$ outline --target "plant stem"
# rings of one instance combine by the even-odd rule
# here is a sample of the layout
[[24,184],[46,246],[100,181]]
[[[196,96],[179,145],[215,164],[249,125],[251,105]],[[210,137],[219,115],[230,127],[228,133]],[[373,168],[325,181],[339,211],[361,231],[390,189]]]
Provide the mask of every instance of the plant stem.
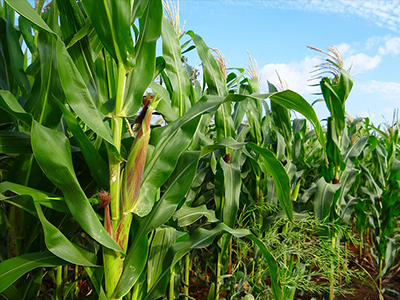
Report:
[[56,295],[56,300],[60,300],[63,299],[62,294],[62,286],[61,288],[62,283],[63,267],[61,266],[59,266],[55,268],[56,278]]
[[[114,239],[118,238],[114,234],[117,230],[122,218],[121,209],[121,190],[122,184],[121,167],[121,163],[112,147],[108,147],[110,178],[110,190],[111,198],[110,207],[112,235]],[[123,106],[123,99],[125,87],[125,76],[126,72],[124,66],[120,63],[118,66],[118,73],[115,110],[111,125],[113,142],[117,151],[120,152],[121,148],[121,140],[123,125],[122,119],[119,115]],[[107,248],[103,248],[103,254],[105,273],[105,283],[106,293],[108,297],[111,297],[115,289],[123,269],[123,259],[121,254]]]
[[[259,202],[259,208],[260,206],[259,212],[260,216],[259,217],[259,227],[260,231],[259,231],[261,234],[261,230],[263,225],[263,211],[262,211],[264,204],[264,200],[262,196],[261,195],[260,181],[260,177],[258,176],[256,176],[256,192],[256,200],[258,204]],[[260,235],[259,238],[261,237]]]
[[132,291],[131,300],[135,300],[138,299],[139,293],[139,289],[140,285],[139,284],[135,284]]
[[219,296],[221,283],[220,284],[221,271],[222,267],[223,267],[221,262],[222,258],[222,254],[219,250],[218,252],[217,261],[216,275],[215,290],[215,299],[218,299]]
[[175,273],[172,267],[171,271],[171,275],[169,285],[169,295],[168,299],[171,300],[175,299],[174,298],[174,285]]
[[185,257],[185,272],[184,285],[185,283],[184,290],[184,294],[186,297],[184,298],[188,299],[189,293],[189,286],[190,280],[189,282],[190,261],[190,251]]

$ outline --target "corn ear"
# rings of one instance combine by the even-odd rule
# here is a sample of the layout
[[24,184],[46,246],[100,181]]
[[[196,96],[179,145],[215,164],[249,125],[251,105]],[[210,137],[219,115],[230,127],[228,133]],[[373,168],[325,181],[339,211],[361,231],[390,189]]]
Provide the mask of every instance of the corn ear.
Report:
[[144,106],[141,114],[137,117],[140,123],[136,123],[138,134],[132,145],[129,153],[123,177],[122,188],[122,203],[121,207],[124,215],[132,211],[137,201],[146,159],[148,144],[150,137],[150,124],[153,110],[157,107],[158,101],[155,97],[148,95],[143,99]]

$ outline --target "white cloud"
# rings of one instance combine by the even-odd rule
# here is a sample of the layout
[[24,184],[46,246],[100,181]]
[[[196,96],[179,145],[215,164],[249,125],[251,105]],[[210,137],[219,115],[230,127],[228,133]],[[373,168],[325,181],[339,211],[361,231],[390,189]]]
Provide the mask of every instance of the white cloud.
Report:
[[[310,82],[311,76],[310,72],[315,69],[315,66],[321,63],[320,59],[316,57],[306,57],[303,61],[299,62],[293,62],[286,64],[282,63],[276,64],[268,64],[262,67],[260,70],[261,77],[267,80],[277,86],[281,85],[278,77],[277,72],[282,80],[287,84],[288,88],[297,92],[301,94],[318,92],[318,88],[309,86],[314,83],[315,85],[316,81]],[[266,81],[261,83],[261,90],[266,91],[268,90]]]
[[305,1],[267,1],[263,4],[269,7],[278,7],[282,9],[290,9],[308,11],[315,11],[325,13],[338,13],[348,15],[355,15],[374,23],[378,26],[388,28],[394,31],[399,31],[400,27],[400,1],[359,1],[337,0],[309,0]]
[[382,39],[385,41],[385,45],[379,47],[379,53],[383,55],[390,54],[394,54],[396,55],[400,53],[400,37],[396,37],[386,36]]

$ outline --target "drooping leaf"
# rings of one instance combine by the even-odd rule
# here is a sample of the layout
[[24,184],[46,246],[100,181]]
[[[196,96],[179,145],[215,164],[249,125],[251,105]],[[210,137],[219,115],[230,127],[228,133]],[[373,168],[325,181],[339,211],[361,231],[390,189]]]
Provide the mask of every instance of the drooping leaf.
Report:
[[290,191],[291,189],[290,180],[285,169],[275,156],[270,150],[259,147],[253,143],[248,143],[247,147],[253,150],[264,158],[264,164],[266,169],[272,176],[274,180],[276,189],[277,197],[279,202],[281,206],[288,218],[292,221],[293,219],[293,212],[292,205],[290,197]]
[[218,149],[229,148],[235,150],[242,148],[245,144],[246,143],[240,143],[231,137],[229,137],[216,144],[205,146],[203,147],[201,151],[200,157],[203,157],[212,152]]
[[[49,251],[55,255],[73,264],[85,266],[95,266],[96,262],[92,259],[97,258],[97,257],[82,248],[80,252],[61,232],[61,231],[52,224],[46,219],[40,206],[41,204],[35,203],[37,214],[40,220],[43,227],[46,245]],[[83,253],[88,254],[84,255]]]
[[286,90],[281,92],[275,93],[270,96],[270,99],[275,102],[286,108],[295,110],[300,113],[309,120],[315,129],[318,139],[322,146],[325,150],[325,140],[323,131],[316,114],[314,110],[310,104],[300,95],[290,90]]
[[25,111],[18,102],[12,94],[8,91],[4,90],[0,90],[0,108],[1,108],[15,117],[29,127],[31,126],[32,118],[32,116]]
[[180,209],[174,214],[174,219],[178,221],[178,226],[183,227],[192,224],[202,217],[205,216],[209,222],[216,222],[220,221],[215,217],[215,212],[212,210],[207,209],[206,205],[200,205],[202,206],[192,207],[184,206]]
[[23,254],[19,256],[6,260],[0,263],[0,292],[4,291],[7,288],[19,278],[26,273],[36,268],[41,267],[54,267],[62,265],[67,265],[67,262],[57,257],[48,251],[43,251],[45,252],[40,252]]
[[72,214],[76,220],[87,233],[100,243],[107,247],[116,251],[121,251],[120,248],[106,231],[100,222],[79,184],[73,167],[69,143],[65,136],[61,133],[47,128],[34,121],[32,128],[32,148],[38,163],[46,175],[63,193],[66,202]]
[[[69,210],[63,198],[56,195],[35,189],[22,185],[7,181],[3,181],[5,182],[0,183],[0,194],[9,191],[21,196],[26,196],[36,202],[42,205],[50,208],[60,212],[69,213]],[[30,199],[18,199],[16,204],[16,196],[11,197],[3,199],[8,202],[12,202],[23,209],[36,216],[36,209],[32,202],[30,202]],[[19,202],[22,205],[18,205]]]

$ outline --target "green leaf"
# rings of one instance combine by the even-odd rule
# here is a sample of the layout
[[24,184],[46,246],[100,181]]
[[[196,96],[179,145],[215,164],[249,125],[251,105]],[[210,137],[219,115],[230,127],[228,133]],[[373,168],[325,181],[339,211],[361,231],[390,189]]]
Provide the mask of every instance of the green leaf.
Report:
[[270,97],[271,100],[279,104],[284,107],[289,109],[293,109],[301,114],[309,120],[315,129],[318,139],[324,150],[326,144],[323,131],[316,114],[314,110],[310,104],[300,95],[290,90],[285,90],[285,91],[272,94]]
[[29,127],[31,126],[32,118],[32,116],[25,111],[18,102],[12,94],[8,91],[4,90],[0,90],[0,108],[4,110],[12,115]]
[[269,270],[270,275],[273,294],[276,300],[286,300],[284,297],[283,293],[283,289],[280,281],[279,268],[278,262],[277,262],[275,258],[262,241],[251,234],[251,235],[246,236],[255,243],[260,249],[263,255],[267,262]]
[[18,18],[19,30],[21,30],[21,33],[24,38],[24,41],[28,47],[30,52],[33,54],[38,52],[31,31],[31,22],[28,21],[28,20],[21,16],[22,17]]
[[160,277],[157,280],[153,286],[148,292],[145,298],[146,300],[155,299],[163,296],[169,281],[168,276],[169,270],[187,253],[191,250],[206,247],[212,243],[216,236],[225,232],[233,235],[236,237],[240,238],[245,236],[255,242],[260,249],[267,261],[270,271],[272,286],[276,299],[283,300],[283,294],[279,278],[278,267],[276,260],[268,250],[263,242],[258,239],[247,230],[233,230],[223,223],[219,223],[213,230],[206,230],[202,228],[198,228],[187,241],[179,242],[171,246],[167,254],[163,264],[163,270]]
[[136,283],[140,276],[146,265],[149,248],[147,237],[146,235],[141,235],[129,250],[130,252],[130,259],[127,257],[124,263],[124,269],[118,283],[114,293],[113,297],[117,299],[122,297],[127,294],[132,287]]
[[314,199],[314,210],[316,218],[320,220],[323,220],[330,215],[330,210],[332,206],[335,202],[335,195],[336,191],[340,188],[340,184],[331,184],[327,183],[323,177],[317,181],[317,190]]
[[355,143],[344,152],[342,156],[343,157],[343,161],[347,163],[347,160],[350,158],[354,158],[359,156],[364,149],[370,139],[376,139],[376,137],[370,136],[368,137],[366,136],[359,139],[358,139],[356,143]]
[[293,221],[293,212],[290,194],[291,189],[290,180],[287,173],[285,169],[275,156],[270,150],[259,147],[253,143],[248,143],[247,147],[253,150],[264,158],[264,165],[267,170],[272,176],[274,180],[276,189],[277,197],[280,204],[282,208],[289,220]]
[[200,157],[203,157],[212,152],[218,149],[229,148],[235,150],[240,149],[245,145],[247,144],[243,143],[240,143],[231,137],[228,137],[217,144],[209,145],[203,147],[201,151]]
[[231,104],[232,103],[224,102],[218,109],[215,114],[215,122],[217,134],[217,142],[219,142],[226,138],[231,137],[235,137],[235,133],[234,124],[231,114],[232,109]]
[[241,187],[242,183],[240,170],[237,164],[227,164],[221,157],[220,161],[220,165],[223,172],[224,188],[224,197],[225,195],[224,203],[222,208],[223,222],[232,228],[234,227],[239,207],[239,203]]
[[69,143],[65,136],[59,132],[47,128],[34,121],[32,128],[32,145],[33,151],[38,163],[46,175],[63,193],[66,202],[72,214],[76,220],[86,232],[101,244],[120,253],[121,249],[105,230],[98,219],[94,211],[80,186],[75,174],[72,162]]
[[94,267],[96,268],[90,267],[85,267],[85,270],[90,279],[91,283],[94,287],[97,293],[98,297],[99,300],[108,300],[108,299],[103,289],[102,284],[102,277],[103,279],[104,269],[101,267]]
[[169,270],[187,253],[192,249],[197,249],[206,247],[212,243],[216,236],[224,232],[230,233],[238,237],[244,237],[250,233],[246,230],[234,230],[230,228],[226,225],[220,222],[214,229],[210,230],[206,230],[202,228],[198,228],[191,236],[188,241],[176,243],[169,249],[165,259],[163,263],[163,270],[160,276],[155,283],[151,289],[149,289],[147,294],[144,299],[148,300],[152,299],[156,299],[163,296],[165,292],[168,282],[168,278]]
[[[69,213],[69,210],[63,198],[59,196],[55,195],[35,189],[22,185],[11,182],[5,181],[0,184],[0,194],[9,191],[21,196],[27,196],[35,202],[60,212]],[[22,198],[15,203],[17,197],[10,197],[3,200],[10,202],[14,202],[14,204],[34,215],[37,216],[35,207],[32,202]],[[25,205],[18,205],[18,203],[24,204]]]
[[72,59],[69,55],[62,41],[58,39],[57,44],[57,60],[61,82],[69,105],[71,106],[74,111],[85,123],[88,126],[95,132],[110,144],[114,145],[111,136],[111,130],[107,122],[103,122],[103,117],[96,106],[84,81]]
[[191,107],[188,95],[190,94],[190,88],[191,82],[189,78],[189,75],[182,63],[182,59],[181,46],[179,41],[179,37],[165,16],[163,17],[162,30],[163,54],[165,61],[165,67],[172,86],[171,94],[172,92],[171,98],[172,106],[178,108],[179,116],[182,116]]
[[54,37],[58,37],[57,36],[48,26],[38,14],[27,0],[5,0],[14,10],[40,28],[54,35]]
[[174,214],[174,220],[178,220],[178,226],[182,227],[191,225],[199,219],[204,216],[208,219],[208,221],[212,223],[220,221],[215,217],[215,212],[212,210],[208,210],[206,206],[207,205],[200,205],[202,206],[192,207],[184,206],[180,209]]
[[62,112],[65,120],[68,126],[68,129],[73,135],[80,148],[88,166],[93,177],[96,181],[99,186],[105,190],[109,190],[109,172],[108,167],[106,163],[101,156],[97,151],[89,140],[87,136],[83,131],[78,121],[75,117],[67,108],[57,101]]
[[193,42],[195,43],[198,54],[202,62],[203,66],[203,74],[205,83],[207,84],[208,92],[211,95],[227,96],[228,92],[225,79],[216,61],[212,55],[210,49],[205,43],[203,39],[199,36],[194,34],[194,33],[190,31],[186,34],[188,34],[193,38]]
[[67,49],[73,46],[74,45],[79,41],[91,33],[94,29],[93,25],[92,23],[88,23],[80,29],[74,36],[71,40],[66,47]]
[[[33,118],[41,124],[52,129],[56,129],[60,123],[61,113],[57,105],[53,100],[53,97],[57,97],[60,101],[65,102],[65,96],[61,84],[56,61],[56,40],[46,32],[40,31],[36,39],[39,52],[40,73],[35,76],[34,91],[31,97],[24,107],[28,111],[32,114]],[[54,29],[58,28],[58,13],[57,6],[55,5],[48,11],[47,23]],[[37,88],[39,91],[35,92]]]
[[125,68],[130,69],[135,66],[135,50],[131,33],[131,10],[133,0],[110,1],[102,0],[97,1],[91,0],[84,0],[82,3],[84,10],[94,27],[96,32],[104,46],[114,59],[125,66]]
[[129,101],[125,101],[122,111],[119,115],[126,116],[131,116],[137,112],[142,102],[143,95],[150,84],[153,81],[156,63],[156,42],[161,34],[161,26],[163,14],[162,4],[161,0],[150,0],[143,14],[139,20],[140,34],[137,42],[135,46],[136,56],[135,55],[136,65],[133,71],[128,75],[125,99],[134,99]]
[[12,73],[15,79],[18,84],[25,99],[28,99],[31,91],[31,87],[28,79],[23,67],[24,63],[24,58],[19,41],[18,36],[14,28],[13,19],[12,21],[11,16],[14,12],[11,10],[9,10],[9,15],[8,15],[6,31],[7,35],[7,43],[10,61],[10,64],[12,69]]
[[31,142],[30,134],[25,132],[8,132],[0,131],[0,153],[9,154],[32,153]]
[[40,252],[24,254],[4,261],[0,263],[0,292],[2,292],[10,286],[14,282],[23,275],[28,272],[36,268],[41,267],[54,267],[62,265],[67,265],[67,262],[57,257],[48,251],[43,251],[45,252]]
[[2,292],[0,294],[2,296],[6,299],[9,300],[21,300],[23,299],[20,295],[16,287],[12,285],[10,286]]
[[181,155],[173,172],[168,179],[164,186],[165,189],[159,201],[156,202],[151,212],[144,218],[140,218],[140,226],[138,230],[141,235],[141,229],[146,234],[152,230],[157,228],[169,220],[175,211],[179,204],[186,194],[189,189],[196,174],[199,157],[199,151],[184,151]]
[[152,287],[162,272],[162,264],[169,248],[171,246],[176,242],[176,229],[171,227],[165,227],[156,229],[151,245],[148,262],[147,275],[147,286],[149,290]]
[[173,121],[177,118],[177,114],[174,109],[173,107],[172,109],[170,97],[168,91],[162,86],[158,84],[153,81],[154,82],[151,82],[149,87],[152,89],[153,93],[158,94],[159,99],[160,98],[159,102],[157,106],[157,111],[159,111],[163,116],[165,120],[169,123]]
[[130,290],[133,285],[131,278],[135,278],[140,275],[136,266],[142,262],[137,259],[136,248],[138,243],[144,242],[138,239],[145,239],[147,233],[168,221],[175,211],[178,205],[189,189],[196,172],[199,156],[199,152],[193,152],[185,151],[180,156],[176,167],[165,185],[165,189],[164,193],[148,215],[143,218],[136,218],[139,223],[135,231],[134,236],[132,241],[132,245],[129,249],[125,261],[125,266],[120,281],[118,289],[119,289],[118,295],[124,295]]
[[[35,203],[37,214],[43,227],[46,245],[49,251],[55,255],[65,260],[74,264],[85,266],[95,266],[95,262],[93,259],[97,258],[94,254],[90,257],[84,255],[79,250],[62,234],[60,230],[50,223],[45,217],[41,208],[39,204]],[[86,254],[89,251],[85,250]]]

